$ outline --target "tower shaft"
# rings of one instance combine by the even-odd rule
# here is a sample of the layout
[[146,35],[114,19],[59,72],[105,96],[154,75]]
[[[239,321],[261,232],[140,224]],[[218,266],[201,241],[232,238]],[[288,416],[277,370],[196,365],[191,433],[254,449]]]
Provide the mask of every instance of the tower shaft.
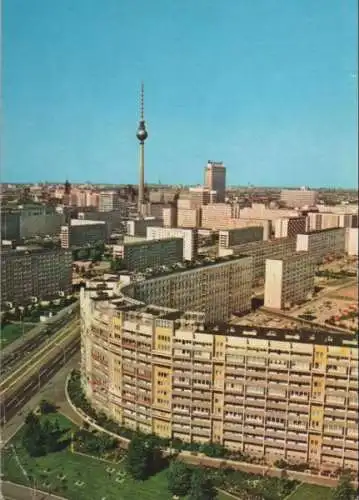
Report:
[[142,214],[142,206],[144,202],[144,141],[141,141],[139,147],[139,179],[138,200],[138,210],[139,214]]

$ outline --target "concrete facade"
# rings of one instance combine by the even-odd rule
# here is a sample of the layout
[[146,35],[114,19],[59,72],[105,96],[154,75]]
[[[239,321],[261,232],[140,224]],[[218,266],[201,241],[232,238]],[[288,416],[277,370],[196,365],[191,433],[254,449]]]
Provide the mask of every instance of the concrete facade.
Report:
[[313,258],[305,251],[300,253],[296,253],[283,259],[267,259],[265,265],[265,281],[264,306],[273,309],[284,309],[300,303],[311,298],[314,292],[315,266]]

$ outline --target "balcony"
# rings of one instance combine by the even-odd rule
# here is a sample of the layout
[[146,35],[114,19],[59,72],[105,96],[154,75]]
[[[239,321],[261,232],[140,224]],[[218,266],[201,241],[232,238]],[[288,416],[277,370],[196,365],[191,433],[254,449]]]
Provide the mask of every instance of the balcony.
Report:
[[246,407],[255,407],[264,408],[265,406],[265,400],[260,398],[256,399],[247,397],[244,402]]
[[223,438],[226,440],[231,440],[242,443],[242,432],[241,430],[237,432],[229,432],[225,431],[223,434]]
[[287,406],[287,404],[286,403],[276,402],[268,400],[267,401],[266,408],[269,409],[286,410]]
[[[244,397],[242,396],[233,396],[226,394],[225,394],[224,398],[224,402],[227,403],[236,403],[236,408],[238,408],[238,406],[242,406],[244,402]],[[226,391],[227,393],[230,391]],[[263,406],[265,405],[260,405]]]
[[199,399],[202,401],[211,401],[212,399],[211,392],[209,391],[192,391],[192,395],[193,399]]

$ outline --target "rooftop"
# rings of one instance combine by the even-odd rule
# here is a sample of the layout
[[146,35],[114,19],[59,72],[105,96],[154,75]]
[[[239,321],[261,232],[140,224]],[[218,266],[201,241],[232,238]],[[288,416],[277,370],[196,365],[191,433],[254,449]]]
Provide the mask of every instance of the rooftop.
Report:
[[[71,226],[80,226],[93,225],[97,225],[101,224],[102,225],[107,223],[105,221],[97,220],[78,219],[71,219],[70,224],[71,222]],[[65,227],[67,226],[62,226]]]
[[241,260],[247,258],[252,258],[246,255],[239,254],[237,255],[228,255],[220,257],[209,257],[207,256],[200,260],[197,260],[193,262],[186,261],[184,262],[176,263],[170,266],[162,266],[158,268],[150,269],[142,273],[138,273],[138,276],[144,275],[143,276],[148,279],[162,277],[178,273],[182,273],[190,271],[200,270],[207,267],[226,264],[227,263]]

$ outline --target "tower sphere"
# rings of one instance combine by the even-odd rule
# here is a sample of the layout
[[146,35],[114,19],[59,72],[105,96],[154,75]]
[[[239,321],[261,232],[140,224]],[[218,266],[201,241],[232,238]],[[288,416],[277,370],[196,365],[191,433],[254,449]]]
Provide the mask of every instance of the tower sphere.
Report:
[[145,127],[145,122],[141,120],[138,127],[136,135],[139,141],[144,141],[148,136],[148,134]]

